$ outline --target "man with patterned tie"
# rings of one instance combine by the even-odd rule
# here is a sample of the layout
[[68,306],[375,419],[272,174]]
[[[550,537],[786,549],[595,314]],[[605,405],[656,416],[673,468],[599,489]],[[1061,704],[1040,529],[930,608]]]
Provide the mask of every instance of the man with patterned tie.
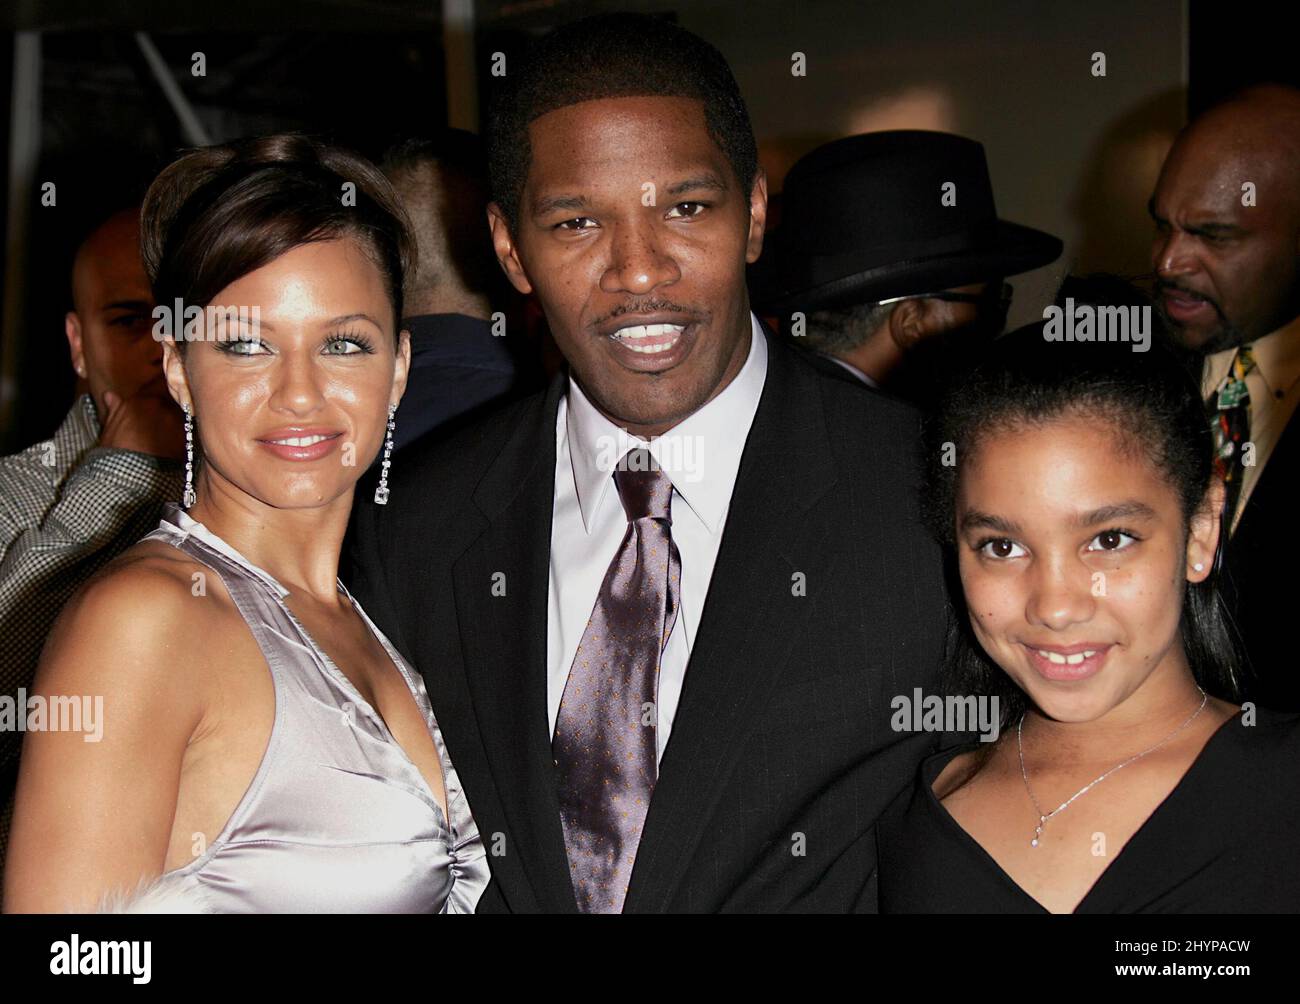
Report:
[[775,340],[750,310],[744,272],[761,251],[768,193],[745,106],[725,59],[709,44],[660,18],[620,13],[577,21],[543,38],[524,66],[513,65],[491,116],[492,234],[500,265],[520,293],[536,293],[568,365],[546,392],[508,407],[446,442],[419,449],[392,468],[389,505],[357,509],[354,589],[360,600],[422,672],[485,841],[493,876],[480,910],[526,912],[840,911],[876,909],[875,821],[939,740],[935,733],[894,731],[891,700],[936,688],[947,618],[939,554],[918,519],[918,413],[869,392]]
[[1241,92],[1211,108],[1189,124],[1170,150],[1150,205],[1158,229],[1153,251],[1159,306],[1171,332],[1185,348],[1203,358],[1202,381],[1220,471],[1228,487],[1225,525],[1232,533],[1224,554],[1228,597],[1248,652],[1253,678],[1246,680],[1248,697],[1281,710],[1300,710],[1300,670],[1288,630],[1300,605],[1294,575],[1300,561],[1300,536],[1296,524],[1300,436],[1295,421],[1300,395],[1300,184],[1300,91],[1282,86],[1260,86]]

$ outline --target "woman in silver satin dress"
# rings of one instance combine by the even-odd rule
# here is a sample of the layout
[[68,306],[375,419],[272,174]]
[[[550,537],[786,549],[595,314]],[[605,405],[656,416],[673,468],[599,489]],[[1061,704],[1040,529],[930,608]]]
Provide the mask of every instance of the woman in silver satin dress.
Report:
[[[402,279],[411,255],[406,219],[384,177],[362,159],[297,136],[278,136],[191,152],[160,174],[142,210],[142,248],[157,303],[165,369],[172,397],[187,411],[195,455],[182,507],[167,505],[158,528],[92,579],[66,607],[46,646],[32,694],[102,697],[101,737],[54,730],[26,734],[6,876],[6,911],[125,909],[231,912],[472,912],[489,878],[485,850],[420,677],[349,595],[336,574],[357,480],[384,450],[373,505],[386,502],[394,410],[406,385],[410,336],[400,328]],[[192,323],[185,304],[206,308]]]

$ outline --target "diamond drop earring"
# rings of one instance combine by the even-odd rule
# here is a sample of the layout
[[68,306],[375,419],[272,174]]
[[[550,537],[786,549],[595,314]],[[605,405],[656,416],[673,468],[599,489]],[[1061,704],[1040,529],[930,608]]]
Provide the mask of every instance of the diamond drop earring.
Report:
[[190,407],[187,403],[184,407],[185,421],[184,428],[186,443],[186,479],[182,503],[182,507],[187,510],[196,503],[196,494],[193,484],[193,415]]
[[389,497],[389,489],[387,483],[388,472],[391,465],[390,457],[393,447],[393,433],[395,426],[395,415],[398,405],[392,404],[389,409],[380,480],[376,488],[374,496],[374,503],[385,506]]

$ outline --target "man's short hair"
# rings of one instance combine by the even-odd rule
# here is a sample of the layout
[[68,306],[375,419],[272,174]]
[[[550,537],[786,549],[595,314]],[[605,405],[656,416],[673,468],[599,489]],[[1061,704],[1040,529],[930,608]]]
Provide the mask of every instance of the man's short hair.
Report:
[[388,175],[403,170],[414,170],[431,165],[475,182],[482,181],[486,186],[487,164],[483,144],[479,136],[469,131],[455,128],[445,128],[428,135],[405,136],[387,149],[382,159],[381,168]]
[[812,312],[808,315],[806,335],[801,340],[807,348],[835,355],[853,350],[865,343],[887,320],[895,305],[864,302]]
[[[426,136],[410,136],[390,147],[382,160],[382,170],[394,185],[408,213],[418,249],[418,265],[405,274],[408,293],[429,292],[450,282],[473,293],[494,297],[505,293],[504,276],[496,259],[484,212],[489,199],[486,154],[480,137],[463,129],[445,128]],[[435,199],[428,186],[435,180],[442,196]]]
[[757,169],[757,146],[745,104],[729,67],[721,53],[703,39],[662,18],[648,14],[621,13],[593,16],[559,27],[533,44],[525,58],[525,65],[495,94],[488,135],[491,189],[512,233],[517,232],[522,192],[532,159],[527,126],[545,113],[589,100],[620,97],[684,97],[702,100],[707,132],[724,153],[746,197],[751,192]]

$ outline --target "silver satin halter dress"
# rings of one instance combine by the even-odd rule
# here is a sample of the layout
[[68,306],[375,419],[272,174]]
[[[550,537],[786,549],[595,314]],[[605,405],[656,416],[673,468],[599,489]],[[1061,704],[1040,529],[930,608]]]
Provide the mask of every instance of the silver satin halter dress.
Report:
[[267,748],[251,783],[222,831],[193,861],[162,876],[162,881],[181,891],[195,887],[207,910],[228,913],[472,913],[490,877],[485,851],[421,679],[339,582],[339,587],[391,657],[425,717],[442,765],[449,816],[445,819],[424,778],[373,709],[316,644],[282,601],[288,590],[175,505],[168,504],[158,528],[143,539],[166,541],[218,574],[257,641],[272,675],[276,714]]

